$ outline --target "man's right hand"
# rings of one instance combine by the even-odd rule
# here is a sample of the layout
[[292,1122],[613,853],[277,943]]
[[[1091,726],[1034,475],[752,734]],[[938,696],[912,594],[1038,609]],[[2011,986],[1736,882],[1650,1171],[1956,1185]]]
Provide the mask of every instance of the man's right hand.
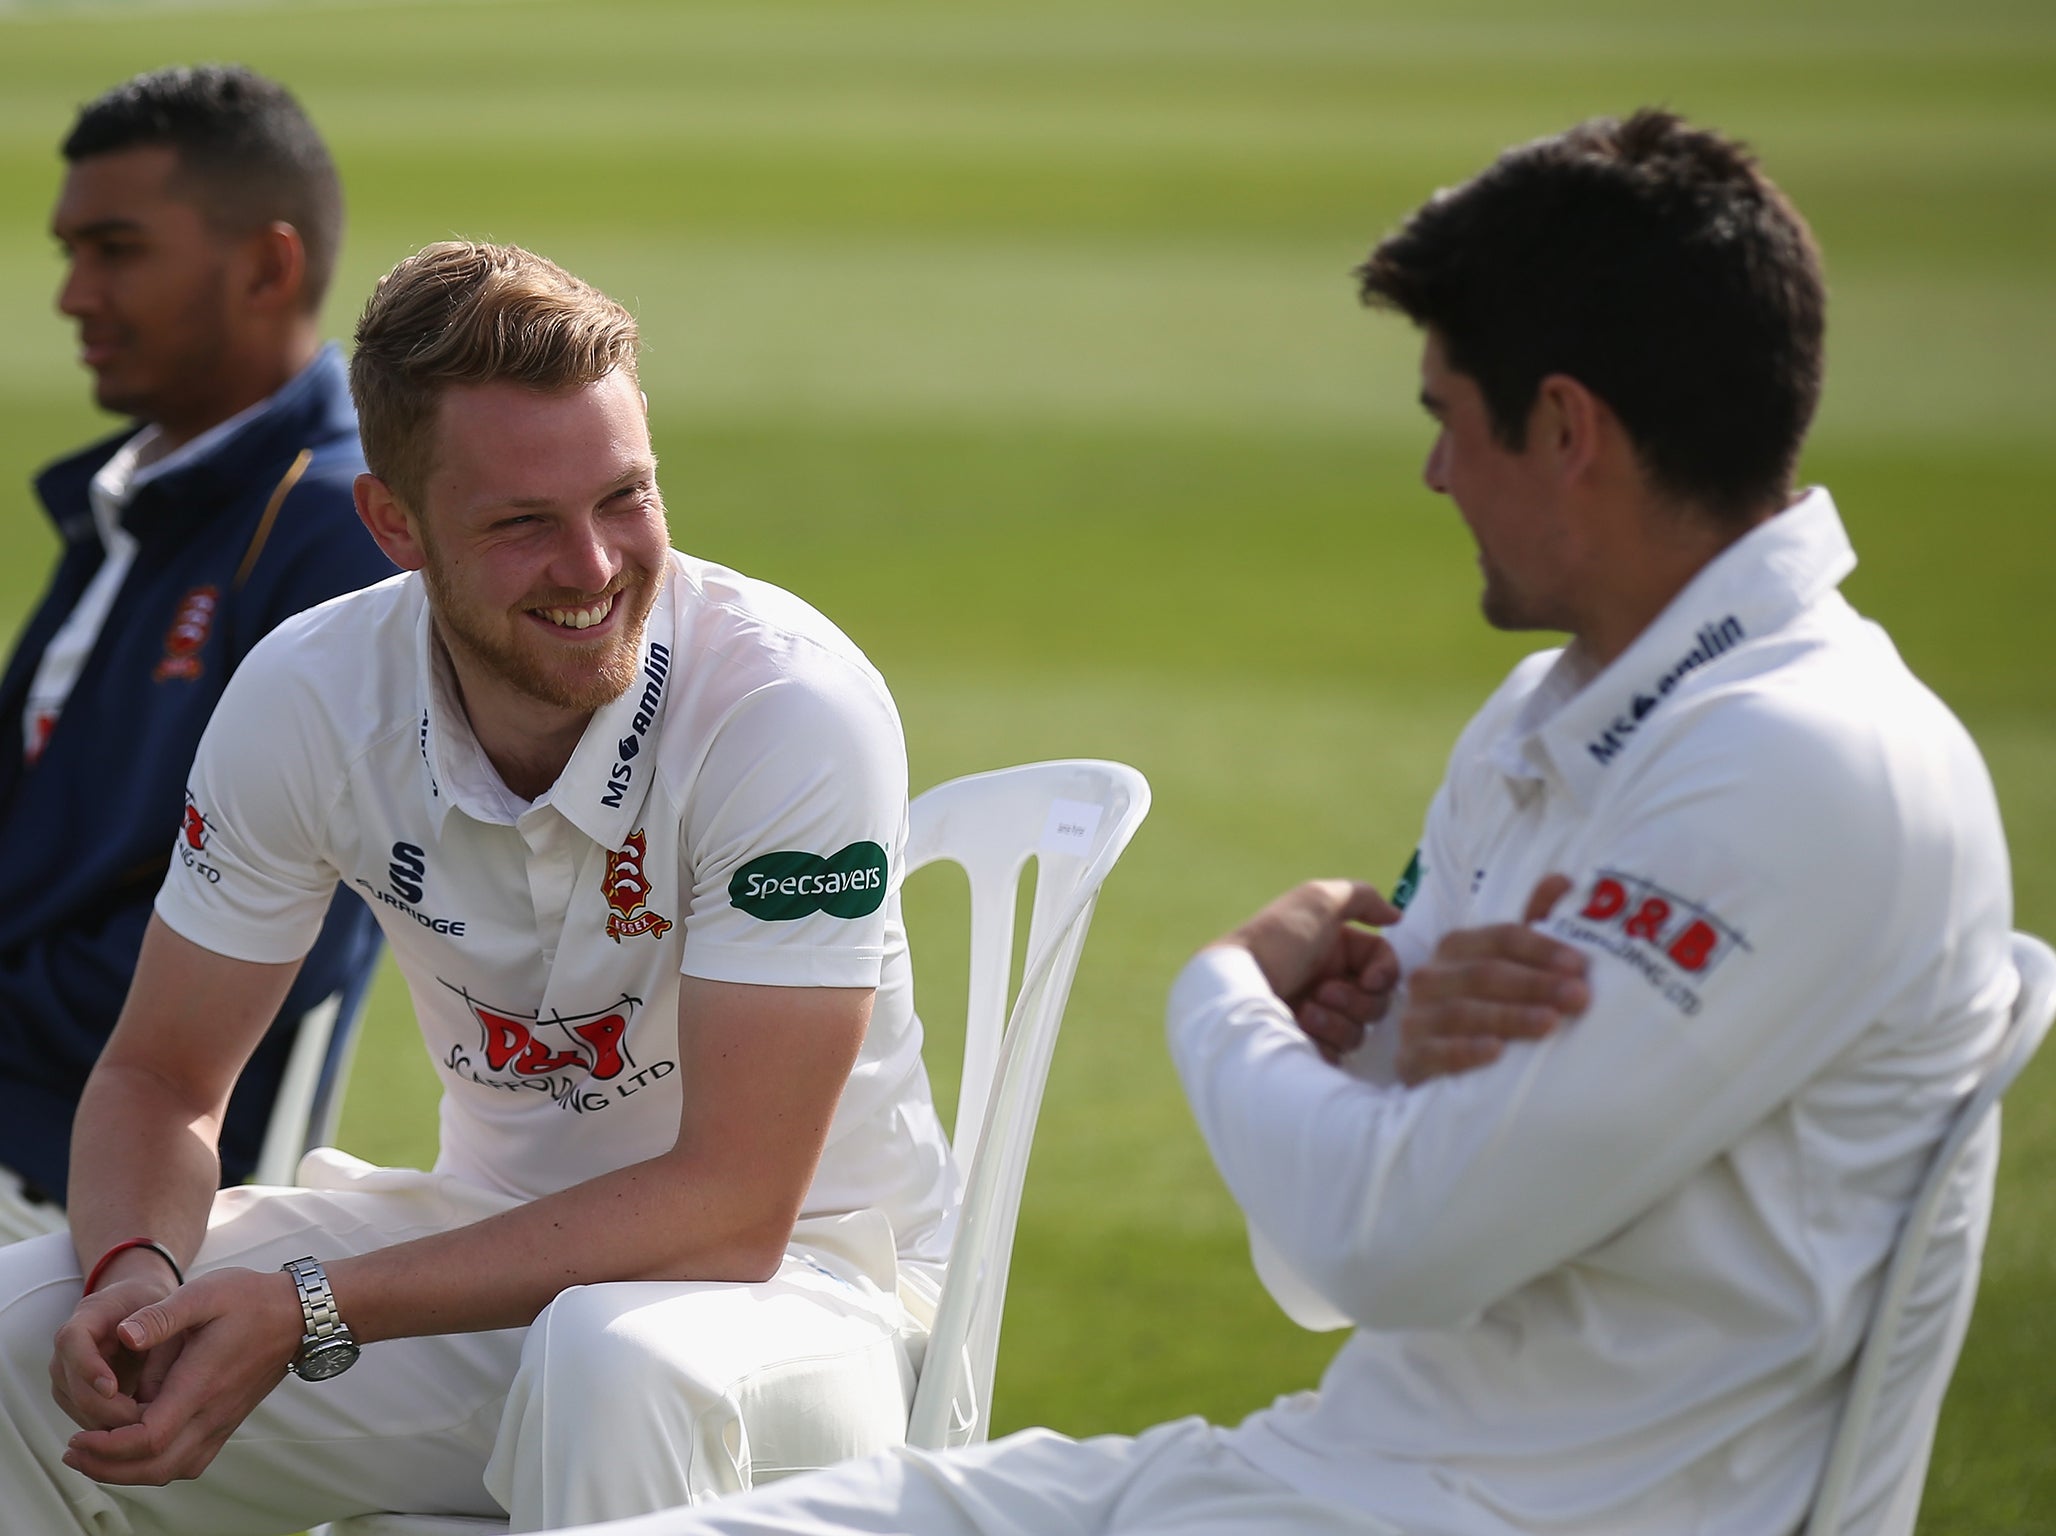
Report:
[[154,1255],[140,1254],[125,1272],[117,1271],[93,1293],[82,1298],[69,1319],[57,1330],[49,1368],[54,1399],[73,1421],[84,1429],[110,1429],[139,1422],[142,1407],[176,1355],[179,1341],[175,1340],[163,1350],[140,1353],[130,1349],[117,1334],[118,1325],[141,1308],[165,1299],[177,1288],[169,1273],[151,1274],[151,1266],[161,1271],[166,1267]]
[[1407,1004],[1399,1022],[1400,1040],[1394,1063],[1398,1075],[1407,1086],[1484,1067],[1500,1058],[1508,1042],[1539,1039],[1584,1011],[1590,1001],[1586,955],[1574,947],[1545,936],[1533,928],[1572,887],[1569,878],[1553,874],[1543,878],[1531,894],[1520,922],[1451,931],[1438,944],[1431,958],[1407,977]]

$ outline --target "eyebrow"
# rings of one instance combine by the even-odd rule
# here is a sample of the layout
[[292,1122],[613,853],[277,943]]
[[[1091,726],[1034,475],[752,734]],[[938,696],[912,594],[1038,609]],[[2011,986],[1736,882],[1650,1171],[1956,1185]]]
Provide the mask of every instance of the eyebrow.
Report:
[[[504,510],[531,511],[551,511],[562,505],[556,497],[514,496],[481,502],[477,510],[481,512],[492,512]],[[654,484],[656,464],[654,457],[643,464],[622,473],[609,487],[604,495],[611,496],[644,481]]]
[[94,238],[108,234],[136,232],[143,230],[144,225],[138,220],[116,216],[110,216],[78,227],[68,233],[53,227],[52,236],[60,241]]

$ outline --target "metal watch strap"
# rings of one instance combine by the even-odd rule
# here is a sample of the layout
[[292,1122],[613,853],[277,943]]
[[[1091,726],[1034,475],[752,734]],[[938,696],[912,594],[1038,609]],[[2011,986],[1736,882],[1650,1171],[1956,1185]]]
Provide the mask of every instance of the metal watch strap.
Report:
[[336,1308],[332,1292],[323,1266],[312,1255],[287,1262],[283,1267],[294,1280],[303,1311],[304,1328],[303,1347],[347,1333]]

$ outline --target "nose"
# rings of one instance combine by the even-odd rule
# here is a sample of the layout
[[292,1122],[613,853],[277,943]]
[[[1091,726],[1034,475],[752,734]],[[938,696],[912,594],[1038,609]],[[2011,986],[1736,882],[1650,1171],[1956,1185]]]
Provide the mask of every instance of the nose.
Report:
[[83,262],[74,256],[67,258],[64,276],[56,295],[55,306],[60,313],[72,319],[85,318],[94,308],[95,288]]
[[600,520],[589,516],[567,519],[561,529],[550,567],[550,578],[561,587],[584,594],[596,593],[608,586],[622,568],[623,562],[619,551],[613,547]]
[[1439,431],[1423,465],[1422,478],[1427,488],[1438,494],[1448,495],[1448,485],[1446,475],[1447,433]]

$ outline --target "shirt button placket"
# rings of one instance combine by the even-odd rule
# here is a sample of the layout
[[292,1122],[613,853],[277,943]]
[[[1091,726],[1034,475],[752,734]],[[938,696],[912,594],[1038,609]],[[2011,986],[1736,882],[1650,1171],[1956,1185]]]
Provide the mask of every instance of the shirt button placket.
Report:
[[522,828],[531,856],[528,862],[528,875],[535,920],[537,945],[546,967],[553,966],[571,901],[576,874],[576,859],[571,829],[553,811],[544,811]]

